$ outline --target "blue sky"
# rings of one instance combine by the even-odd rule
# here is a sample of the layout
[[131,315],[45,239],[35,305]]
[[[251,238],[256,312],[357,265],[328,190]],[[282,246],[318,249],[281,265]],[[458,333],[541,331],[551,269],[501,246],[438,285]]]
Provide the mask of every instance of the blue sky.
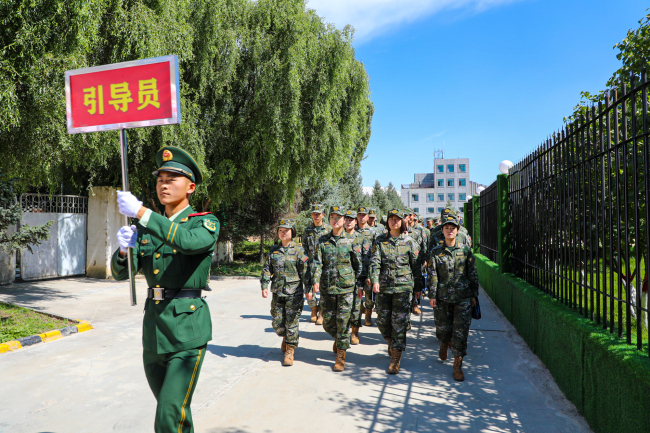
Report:
[[364,63],[369,76],[375,111],[370,142],[361,168],[364,186],[372,186],[377,178],[385,187],[390,181],[396,186],[413,181],[413,173],[432,172],[434,149],[444,148],[446,157],[470,157],[471,180],[486,184],[491,183],[499,172],[498,164],[505,159],[517,162],[553,132],[562,127],[563,117],[568,116],[579,101],[581,91],[596,92],[604,88],[607,80],[620,65],[612,46],[624,39],[629,29],[636,29],[650,4],[640,0],[310,0],[308,6],[337,27],[350,23],[357,31],[354,44],[357,57]]

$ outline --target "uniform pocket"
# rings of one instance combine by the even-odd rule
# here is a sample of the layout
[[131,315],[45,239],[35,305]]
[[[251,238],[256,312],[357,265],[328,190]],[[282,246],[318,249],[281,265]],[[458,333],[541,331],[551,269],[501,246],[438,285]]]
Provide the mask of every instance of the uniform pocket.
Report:
[[200,337],[203,335],[200,324],[204,313],[203,308],[203,303],[201,299],[197,298],[195,299],[177,299],[174,306],[174,311],[176,326],[176,337],[179,342],[186,342]]

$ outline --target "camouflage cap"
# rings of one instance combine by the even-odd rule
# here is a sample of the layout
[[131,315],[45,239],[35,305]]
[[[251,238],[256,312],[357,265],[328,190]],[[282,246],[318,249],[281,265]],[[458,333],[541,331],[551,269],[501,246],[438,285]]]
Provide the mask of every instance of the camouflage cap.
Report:
[[325,207],[323,204],[319,203],[312,203],[311,205],[311,209],[310,213],[324,213],[325,209]]
[[377,216],[377,212],[376,208],[369,208],[369,210],[368,214],[370,218],[376,218]]
[[418,220],[422,220],[422,219],[420,214],[416,212],[415,215],[417,219]]
[[456,226],[456,227],[460,227],[460,223],[459,218],[455,215],[449,215],[441,221],[443,225],[450,224],[452,224]]
[[343,208],[337,205],[333,205],[331,206],[330,207],[330,214],[337,214],[343,216],[345,215],[345,212]]
[[344,216],[346,217],[355,219],[357,216],[357,211],[353,210],[354,209],[349,209],[345,211]]
[[442,210],[441,214],[441,218],[442,220],[446,220],[448,216],[454,216],[459,217],[459,211],[452,207],[447,207]]
[[357,214],[368,214],[370,209],[364,206],[359,206],[357,210]]
[[289,229],[294,228],[295,220],[293,219],[280,219],[279,222],[278,228],[283,227],[283,228],[287,228]]
[[432,221],[433,223],[434,219],[433,217],[427,217],[426,216],[425,221]]
[[392,216],[397,216],[401,219],[403,219],[404,218],[406,213],[404,209],[402,209],[392,208],[388,213],[387,219]]

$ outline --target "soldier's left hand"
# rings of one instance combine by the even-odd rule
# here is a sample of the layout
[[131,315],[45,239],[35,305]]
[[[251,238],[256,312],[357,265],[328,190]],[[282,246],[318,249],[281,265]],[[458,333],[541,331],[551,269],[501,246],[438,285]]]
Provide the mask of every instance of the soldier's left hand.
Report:
[[362,299],[364,291],[362,290],[364,289],[358,289],[358,299]]
[[471,306],[474,307],[477,301],[477,298],[471,298]]
[[368,277],[368,279],[366,279],[366,286],[369,287],[371,286],[371,281]]
[[374,293],[379,293],[380,289],[379,283],[376,283],[372,285],[372,289]]
[[118,198],[117,199],[119,211],[122,215],[133,218],[136,218],[143,204],[142,202],[137,199],[134,195],[127,191],[118,191],[117,194]]
[[309,293],[305,294],[305,296],[308,301],[312,300],[313,296],[313,294],[312,293]]
[[262,292],[262,296],[263,298],[267,298],[268,296],[268,289],[263,289]]

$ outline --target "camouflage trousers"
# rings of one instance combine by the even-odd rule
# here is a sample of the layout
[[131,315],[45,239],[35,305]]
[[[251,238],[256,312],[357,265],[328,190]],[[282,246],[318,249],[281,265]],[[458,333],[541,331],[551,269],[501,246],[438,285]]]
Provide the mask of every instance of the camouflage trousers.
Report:
[[437,301],[437,305],[434,311],[434,316],[436,328],[436,337],[441,342],[447,343],[451,342],[451,349],[454,356],[466,356],[468,334],[471,322],[471,298],[458,303],[450,303],[442,301]]
[[354,291],[353,304],[350,322],[351,326],[360,327],[361,325],[361,305],[363,300],[358,297],[358,286]]
[[297,347],[299,340],[299,321],[303,308],[304,302],[302,293],[290,296],[280,296],[274,292],[272,299],[271,306],[272,326],[277,335],[281,337],[286,337],[286,344]]
[[367,285],[365,288],[364,286],[365,300],[365,308],[371,310],[375,307],[375,301],[373,301],[373,297],[372,286],[368,287]]
[[350,337],[351,317],[355,294],[353,293],[347,293],[335,295],[321,294],[320,303],[321,312],[323,316],[323,327],[328,334],[337,340],[336,344],[338,349],[347,350],[350,346]]
[[314,308],[318,307],[318,299],[316,296],[316,294],[313,294],[313,296],[311,300],[307,300],[307,303],[310,308]]
[[406,335],[410,327],[411,301],[412,291],[395,293],[377,293],[375,303],[377,315],[376,322],[380,332],[385,339],[392,338],[391,348],[401,351],[406,350]]

